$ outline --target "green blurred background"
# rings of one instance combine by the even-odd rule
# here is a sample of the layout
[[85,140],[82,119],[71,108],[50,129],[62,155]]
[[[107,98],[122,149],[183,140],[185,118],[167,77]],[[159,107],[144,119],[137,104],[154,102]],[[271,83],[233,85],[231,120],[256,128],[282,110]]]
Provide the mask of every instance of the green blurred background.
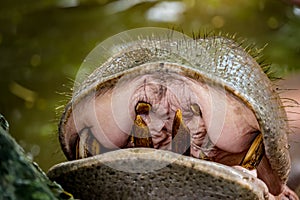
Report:
[[103,40],[122,31],[138,27],[151,26],[182,29],[186,33],[210,30],[222,31],[246,39],[249,44],[254,43],[259,47],[267,46],[264,51],[267,62],[272,62],[272,67],[282,76],[297,72],[300,67],[299,63],[300,51],[300,9],[279,0],[193,0],[171,1],[139,0],[121,0],[117,1],[97,0],[1,0],[0,7],[0,86],[1,90],[0,111],[10,123],[10,132],[33,159],[45,170],[57,163],[65,160],[60,148],[57,138],[57,126],[61,109],[57,109],[66,104],[72,83],[83,60],[92,49]]

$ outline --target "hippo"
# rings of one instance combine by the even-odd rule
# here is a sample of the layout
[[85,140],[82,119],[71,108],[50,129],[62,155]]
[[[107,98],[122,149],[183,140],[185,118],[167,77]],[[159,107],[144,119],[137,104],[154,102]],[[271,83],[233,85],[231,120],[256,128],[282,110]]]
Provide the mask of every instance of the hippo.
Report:
[[85,59],[76,79],[71,100],[66,105],[59,123],[59,139],[63,152],[69,161],[57,165],[49,170],[48,176],[77,198],[82,199],[293,199],[299,199],[295,193],[286,185],[291,167],[288,142],[287,138],[290,132],[287,115],[275,84],[269,72],[269,67],[260,62],[261,50],[256,48],[245,48],[232,37],[227,37],[221,34],[190,37],[174,30],[150,27],[130,30],[116,35],[99,44]]

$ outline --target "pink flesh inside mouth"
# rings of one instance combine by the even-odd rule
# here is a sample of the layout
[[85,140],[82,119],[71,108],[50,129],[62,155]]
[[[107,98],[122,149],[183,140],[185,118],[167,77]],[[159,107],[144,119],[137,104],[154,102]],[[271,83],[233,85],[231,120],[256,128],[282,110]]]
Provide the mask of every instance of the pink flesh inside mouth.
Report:
[[[121,79],[113,89],[109,89],[102,93],[97,92],[81,100],[79,103],[72,107],[72,112],[62,128],[64,134],[62,143],[66,145],[63,147],[68,158],[73,159],[77,158],[74,152],[76,140],[79,138],[79,134],[83,130],[87,129],[106,151],[124,148],[132,148],[137,147],[129,139],[136,115],[136,105],[141,102],[151,105],[151,111],[140,115],[147,126],[149,130],[153,144],[153,148],[172,151],[172,130],[176,111],[180,109],[182,113],[182,119],[189,131],[190,139],[190,147],[186,149],[185,154],[197,158],[201,155],[205,155],[208,160],[231,166],[238,166],[247,152],[254,139],[260,132],[260,128],[255,115],[253,111],[238,98],[230,92],[222,88],[186,77],[171,73],[165,74],[154,73],[135,77]],[[257,174],[258,178],[264,181],[272,194],[277,195],[282,192],[284,188],[277,176],[272,171],[266,157],[264,157],[257,169]],[[200,112],[194,113],[192,108],[196,106]],[[93,152],[89,154],[93,157]]]

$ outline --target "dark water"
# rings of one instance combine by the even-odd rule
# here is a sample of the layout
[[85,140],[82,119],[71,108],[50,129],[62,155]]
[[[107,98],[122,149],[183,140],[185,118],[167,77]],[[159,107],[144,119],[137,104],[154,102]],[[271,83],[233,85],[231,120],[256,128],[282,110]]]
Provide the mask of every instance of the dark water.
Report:
[[234,1],[230,0],[208,0],[162,1],[122,0],[118,1],[98,0],[58,0],[54,1],[18,0],[2,0],[0,7],[0,85],[1,89],[0,112],[6,116],[10,123],[10,132],[41,167],[46,170],[51,166],[65,159],[60,150],[57,138],[57,125],[59,117],[56,113],[57,108],[65,103],[77,71],[86,55],[100,42],[106,38],[122,31],[138,27],[153,26],[182,29],[187,34],[202,32],[209,30],[221,31],[247,39],[248,43],[256,43],[259,48],[269,43],[264,52],[267,62],[271,62],[280,75],[285,76],[300,69],[299,59],[300,55],[300,10],[279,0]]

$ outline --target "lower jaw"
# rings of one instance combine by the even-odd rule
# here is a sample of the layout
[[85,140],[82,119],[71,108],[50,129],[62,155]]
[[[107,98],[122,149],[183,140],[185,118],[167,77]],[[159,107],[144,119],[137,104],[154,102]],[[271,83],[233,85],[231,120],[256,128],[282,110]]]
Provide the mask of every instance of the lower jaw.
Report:
[[59,183],[68,192],[72,193],[76,198],[85,199],[118,199],[122,198],[129,199],[161,199],[162,197],[178,199],[178,198],[195,199],[260,199],[267,199],[273,196],[269,194],[267,186],[259,179],[249,173],[249,171],[243,168],[238,169],[217,163],[198,159],[171,152],[149,148],[130,148],[113,151],[91,157],[59,164],[53,167],[49,170],[48,175],[51,179]]

